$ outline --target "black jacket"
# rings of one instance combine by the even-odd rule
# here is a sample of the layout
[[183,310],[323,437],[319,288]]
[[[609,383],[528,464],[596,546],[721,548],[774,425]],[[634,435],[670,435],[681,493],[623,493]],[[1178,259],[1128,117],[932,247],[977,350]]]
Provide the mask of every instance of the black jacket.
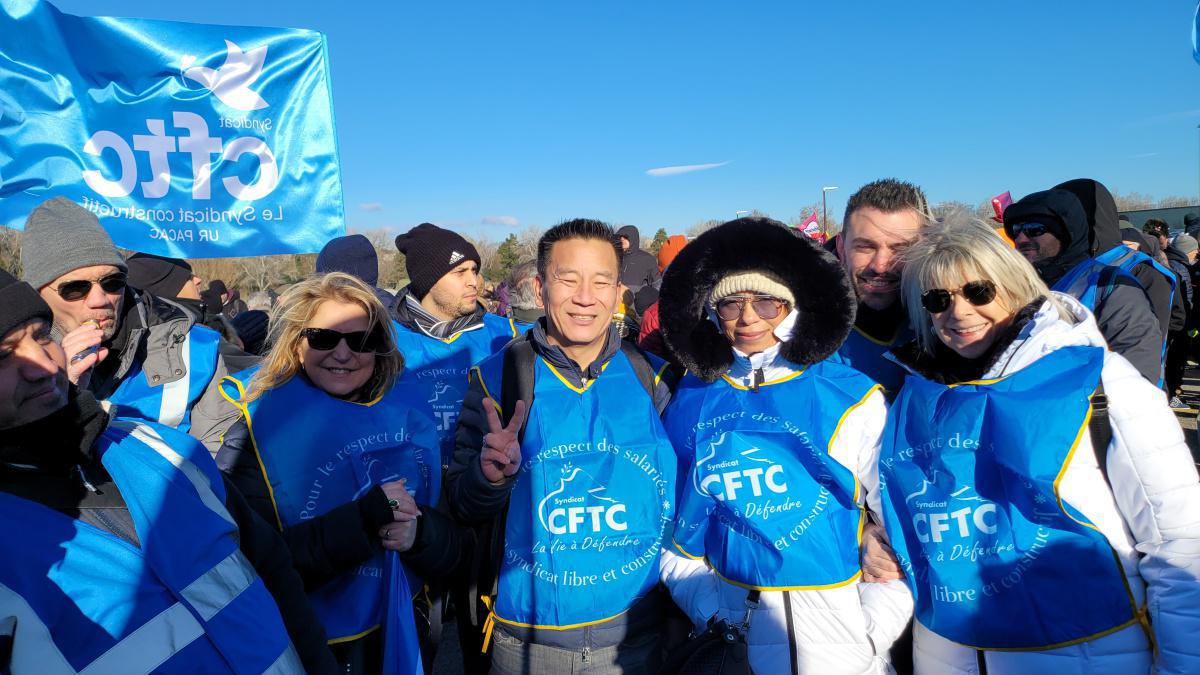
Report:
[[[1070,270],[1088,258],[1121,244],[1120,232],[1115,219],[1115,202],[1109,207],[1112,196],[1098,182],[1080,178],[1050,190],[1029,194],[1005,210],[1005,223],[1042,222],[1059,224],[1065,231],[1067,238],[1059,255],[1033,264],[1040,276],[1051,287]],[[1099,300],[1094,313],[1100,330],[1108,343],[1109,348],[1129,360],[1148,381],[1157,383],[1161,375],[1163,335],[1144,288],[1133,280],[1118,278],[1107,296]],[[1089,219],[1088,212],[1093,213],[1094,225]]]
[[660,274],[656,257],[648,252],[640,249],[640,234],[635,226],[623,226],[617,231],[617,235],[626,237],[630,243],[630,248],[622,255],[620,279],[623,284],[636,294],[643,286],[658,286],[660,279]]
[[[24,427],[0,431],[0,490],[42,504],[108,532],[135,546],[141,545],[123,496],[94,453],[94,442],[108,425],[108,417],[89,393],[74,395],[66,408]],[[285,544],[276,532],[254,512],[234,486],[226,482],[226,508],[238,527],[240,548],[276,601],[290,638],[308,673],[336,673],[336,664],[326,645],[324,630],[312,610]]]

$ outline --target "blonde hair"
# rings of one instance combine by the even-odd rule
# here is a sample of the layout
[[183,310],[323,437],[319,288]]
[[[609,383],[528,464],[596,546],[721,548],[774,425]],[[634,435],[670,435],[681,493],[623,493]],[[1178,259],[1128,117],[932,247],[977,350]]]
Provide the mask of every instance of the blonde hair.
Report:
[[934,331],[931,316],[922,306],[921,297],[925,291],[937,288],[952,289],[968,281],[991,280],[997,287],[997,300],[1014,313],[1041,297],[1050,299],[1064,320],[1070,320],[1071,314],[1052,294],[1030,263],[983,222],[965,215],[953,214],[938,222],[930,223],[922,232],[920,237],[904,254],[901,293],[911,324],[924,351],[931,354],[939,340]]
[[397,347],[394,331],[386,310],[371,288],[355,277],[341,272],[312,275],[293,285],[284,292],[270,313],[265,355],[260,368],[253,377],[248,387],[244,402],[249,403],[268,391],[284,384],[301,371],[302,365],[297,348],[303,338],[302,333],[322,303],[329,301],[360,306],[366,312],[369,324],[368,331],[380,329],[384,336],[387,351],[375,354],[374,372],[360,391],[359,400],[371,401],[380,397],[392,387],[402,371],[404,360]]

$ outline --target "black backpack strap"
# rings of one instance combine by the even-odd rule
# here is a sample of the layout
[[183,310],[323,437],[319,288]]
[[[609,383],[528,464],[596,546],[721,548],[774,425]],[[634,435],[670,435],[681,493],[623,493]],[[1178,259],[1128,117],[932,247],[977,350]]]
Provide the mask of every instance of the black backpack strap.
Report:
[[[536,353],[528,340],[514,339],[507,347],[503,358],[501,392],[502,421],[506,426],[511,419],[517,401],[526,401],[526,425],[528,421],[528,412],[532,407],[533,402]],[[524,424],[519,433],[519,439],[523,439],[525,428]]]
[[1107,466],[1107,451],[1112,439],[1112,431],[1108,413],[1108,406],[1102,383],[1100,383],[1091,397],[1092,411],[1088,426],[1094,453],[1100,470],[1107,484],[1111,487]]
[[620,347],[632,366],[639,381],[652,400],[655,400],[655,392],[659,383],[665,383],[670,391],[674,392],[680,378],[675,372],[675,369],[666,364],[656,372],[644,353],[638,347],[622,339]]

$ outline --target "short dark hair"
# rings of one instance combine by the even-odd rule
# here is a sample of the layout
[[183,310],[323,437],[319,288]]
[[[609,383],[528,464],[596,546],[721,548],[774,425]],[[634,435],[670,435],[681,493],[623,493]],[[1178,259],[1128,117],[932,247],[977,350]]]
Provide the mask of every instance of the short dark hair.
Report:
[[910,208],[923,217],[928,213],[928,201],[921,188],[911,183],[892,178],[885,178],[866,184],[851,196],[847,203],[843,219],[843,231],[849,226],[850,218],[855,211],[864,208],[874,208],[884,213],[895,213]]
[[552,246],[557,242],[570,239],[590,239],[605,242],[612,246],[619,265],[623,252],[623,248],[612,227],[602,221],[590,219],[572,219],[555,225],[542,235],[538,242],[537,253],[537,272],[544,280]]
[[1143,224],[1142,232],[1156,236],[1169,237],[1169,225],[1163,220],[1155,218],[1150,218]]

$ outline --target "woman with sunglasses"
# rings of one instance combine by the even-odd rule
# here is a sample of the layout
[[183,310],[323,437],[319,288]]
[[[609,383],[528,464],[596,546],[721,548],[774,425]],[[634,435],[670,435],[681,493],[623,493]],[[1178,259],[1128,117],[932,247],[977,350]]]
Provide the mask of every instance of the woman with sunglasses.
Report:
[[[380,636],[385,614],[400,606],[399,620],[413,620],[406,604],[423,577],[446,573],[458,558],[457,530],[431,506],[437,504],[440,482],[436,432],[421,403],[394,386],[403,366],[386,312],[372,289],[348,274],[332,273],[311,277],[288,288],[272,311],[268,331],[269,349],[260,367],[226,378],[221,392],[241,411],[241,418],[226,434],[216,461],[262,516],[281,530],[338,659],[347,672],[379,672],[385,648],[403,649]],[[384,551],[396,551],[413,576],[411,589],[395,587]],[[419,656],[410,648],[407,659]]]
[[751,668],[758,673],[887,673],[887,650],[903,630],[911,613],[911,597],[901,582],[863,585],[858,557],[860,534],[865,521],[864,493],[875,490],[878,445],[887,414],[882,389],[863,374],[826,358],[835,353],[853,324],[856,301],[844,271],[833,256],[780,223],[760,217],[735,220],[702,234],[679,253],[665,273],[659,303],[662,333],[668,349],[688,369],[663,420],[679,457],[677,517],[672,548],[662,555],[663,582],[700,631],[713,620],[744,626]]
[[1030,264],[982,223],[960,222],[932,225],[908,253],[901,290],[918,340],[893,355],[912,372],[892,407],[880,457],[881,509],[891,544],[915,598],[914,656],[917,673],[1200,673],[1200,517],[1200,485],[1181,432],[1163,394],[1122,357],[1108,350],[1091,313],[1072,297],[1049,291]]

